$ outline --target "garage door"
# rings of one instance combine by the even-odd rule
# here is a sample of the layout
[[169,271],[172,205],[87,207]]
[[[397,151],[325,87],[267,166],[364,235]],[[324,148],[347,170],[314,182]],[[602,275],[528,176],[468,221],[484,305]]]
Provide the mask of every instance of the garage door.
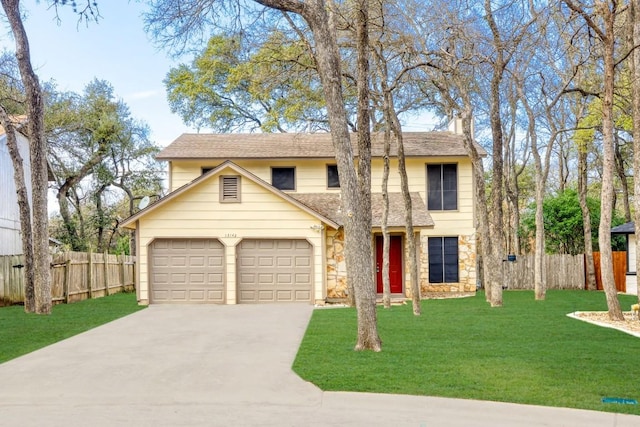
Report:
[[255,240],[243,240],[238,247],[238,303],[297,302],[310,302],[312,291],[312,246],[305,240]]
[[224,247],[217,239],[159,239],[152,242],[150,255],[151,259],[151,303],[224,303],[225,292],[224,279]]

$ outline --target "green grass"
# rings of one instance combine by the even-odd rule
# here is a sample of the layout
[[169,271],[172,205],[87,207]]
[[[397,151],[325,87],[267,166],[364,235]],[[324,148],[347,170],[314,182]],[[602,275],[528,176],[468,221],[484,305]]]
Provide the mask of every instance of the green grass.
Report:
[[54,305],[51,315],[26,314],[22,306],[0,307],[0,363],[20,356],[127,315],[144,308],[137,305],[135,293],[120,293],[106,297],[82,301],[78,303]]
[[[303,378],[326,390],[410,394],[486,400],[640,414],[640,405],[602,404],[602,397],[616,397],[640,400],[640,381],[637,368],[640,357],[640,339],[616,330],[600,327],[570,318],[565,314],[576,311],[606,311],[605,295],[600,292],[570,291],[548,291],[546,301],[535,301],[532,291],[506,291],[504,295],[504,308],[490,308],[481,293],[472,298],[422,301],[422,317],[413,317],[410,305],[378,310],[378,326],[384,349],[380,353],[352,351],[356,341],[356,312],[353,308],[315,310],[293,366],[294,370]],[[638,299],[632,296],[619,296],[623,309],[627,310]]]

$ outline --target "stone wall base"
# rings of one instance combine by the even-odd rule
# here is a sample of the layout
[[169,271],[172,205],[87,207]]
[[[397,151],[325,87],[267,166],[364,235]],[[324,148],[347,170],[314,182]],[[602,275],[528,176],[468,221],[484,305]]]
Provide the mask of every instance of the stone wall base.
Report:
[[459,298],[472,297],[476,295],[475,291],[471,292],[428,292],[422,295],[422,299],[446,299]]

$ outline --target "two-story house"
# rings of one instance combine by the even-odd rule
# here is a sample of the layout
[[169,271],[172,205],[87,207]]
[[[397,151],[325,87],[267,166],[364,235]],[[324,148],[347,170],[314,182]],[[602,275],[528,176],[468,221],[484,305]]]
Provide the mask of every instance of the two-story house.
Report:
[[[135,230],[136,247],[138,251],[138,299],[141,304],[182,302],[201,303],[323,302],[345,298],[347,289],[339,179],[330,134],[184,134],[163,150],[157,159],[169,162],[169,194],[126,220],[122,225]],[[442,132],[408,133],[404,135],[406,165],[413,206],[412,218],[416,236],[407,236],[405,232],[404,206],[397,169],[396,147],[392,145],[391,172],[389,179],[390,209],[388,224],[391,232],[390,259],[391,292],[394,297],[408,297],[410,275],[406,267],[407,239],[414,238],[418,241],[420,287],[424,296],[432,294],[468,294],[476,291],[476,235],[474,215],[473,167],[464,147],[462,136],[450,131]],[[383,135],[375,133],[372,137],[372,225],[373,261],[377,273],[378,293],[382,292],[381,278],[382,254],[381,221],[382,215]],[[356,135],[352,139],[357,162]]]

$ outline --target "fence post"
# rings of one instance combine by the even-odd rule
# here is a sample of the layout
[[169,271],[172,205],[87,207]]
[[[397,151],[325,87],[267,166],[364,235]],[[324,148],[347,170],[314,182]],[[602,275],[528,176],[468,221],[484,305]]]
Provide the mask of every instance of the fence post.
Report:
[[63,287],[63,293],[65,304],[69,304],[70,294],[70,287],[71,265],[71,258],[67,252],[66,254],[65,267]]
[[93,255],[91,250],[91,248],[87,254],[88,258],[87,284],[88,290],[88,298],[91,299],[93,298],[93,282],[92,284],[93,278]]
[[120,275],[122,288],[122,292],[125,292],[126,288],[126,267],[125,260],[126,256],[122,253],[120,256]]
[[109,296],[109,280],[108,273],[109,269],[108,260],[108,254],[106,250],[103,254],[104,267],[104,271],[105,291],[105,296]]

